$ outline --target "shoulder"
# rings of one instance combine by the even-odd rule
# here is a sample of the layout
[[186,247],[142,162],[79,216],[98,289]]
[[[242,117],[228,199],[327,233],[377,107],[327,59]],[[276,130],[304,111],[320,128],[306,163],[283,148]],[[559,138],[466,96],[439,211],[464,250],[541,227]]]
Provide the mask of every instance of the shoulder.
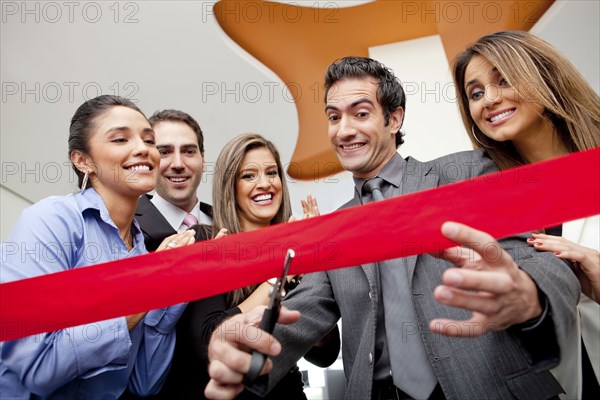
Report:
[[58,219],[68,221],[71,223],[79,220],[83,221],[82,212],[76,200],[74,195],[68,195],[66,196],[54,196],[43,199],[42,200],[23,210],[19,222],[32,223],[36,223],[44,221],[50,221]]
[[430,161],[425,162],[424,164],[435,165],[441,165],[454,162],[462,162],[464,161],[469,162],[488,163],[492,162],[490,158],[484,150],[480,149],[470,150],[453,153],[440,157]]
[[24,210],[7,239],[2,243],[3,249],[9,249],[10,253],[3,262],[4,267],[2,280],[6,281],[36,276],[72,268],[76,251],[81,247],[85,229],[84,220],[75,196],[64,196],[44,199]]
[[199,207],[202,212],[207,215],[211,217],[212,217],[212,214],[213,210],[211,205],[203,202],[200,202]]
[[146,194],[140,197],[138,201],[138,204],[136,209],[136,213],[137,215],[142,214],[151,208],[155,208],[155,207],[150,200],[152,197],[152,195]]
[[351,199],[338,208],[338,210],[342,210],[343,209],[352,207],[358,204],[357,199],[355,198],[353,198]]
[[[497,167],[485,151],[481,149],[465,151],[449,154],[433,160],[422,163],[425,168],[432,171],[440,177],[440,182],[445,183],[454,182],[498,171]],[[413,162],[419,162],[413,159]]]

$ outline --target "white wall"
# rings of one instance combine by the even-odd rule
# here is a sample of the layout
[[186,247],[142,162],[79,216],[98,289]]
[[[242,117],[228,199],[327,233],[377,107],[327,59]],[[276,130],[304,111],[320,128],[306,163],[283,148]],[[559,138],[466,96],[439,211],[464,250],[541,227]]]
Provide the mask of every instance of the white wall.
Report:
[[3,186],[0,186],[0,224],[1,232],[0,232],[2,240],[6,238],[19,217],[21,211],[32,203],[14,193]]
[[[280,150],[284,164],[289,162],[298,134],[297,112],[280,79],[235,44],[223,33],[212,15],[212,1],[78,2],[71,15],[64,2],[35,2],[3,1],[0,29],[0,77],[2,85],[0,111],[1,210],[1,240],[5,239],[20,211],[29,203],[50,195],[70,193],[76,190],[76,181],[70,171],[66,151],[69,120],[75,110],[85,99],[101,93],[116,93],[133,97],[147,114],[162,108],[180,108],[197,118],[206,134],[206,151],[209,172],[198,190],[202,199],[210,201],[211,189],[210,166],[225,143],[239,133],[257,132],[273,140]],[[438,37],[434,37],[370,48],[370,54],[392,67],[407,86],[408,100],[405,126],[406,140],[400,151],[404,156],[411,155],[423,160],[469,147],[456,107],[452,102],[448,66]],[[557,1],[533,30],[566,53],[597,89],[599,76],[599,1]],[[352,180],[346,172],[318,182],[294,182],[290,184],[295,214],[300,215],[299,199],[309,193],[317,195],[322,213],[332,211],[352,195]],[[268,89],[272,84],[275,89],[271,97]]]
[[594,0],[560,0],[555,3],[542,17],[530,31],[552,44],[567,57],[584,76],[597,93],[600,93],[600,1]]

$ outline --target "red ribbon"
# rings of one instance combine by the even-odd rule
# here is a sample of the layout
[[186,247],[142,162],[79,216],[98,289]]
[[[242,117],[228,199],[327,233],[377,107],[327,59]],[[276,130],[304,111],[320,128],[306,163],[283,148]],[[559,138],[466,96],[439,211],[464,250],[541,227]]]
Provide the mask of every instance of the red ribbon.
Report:
[[291,268],[291,274],[309,273],[429,252],[452,246],[452,242],[441,235],[440,226],[445,221],[460,222],[489,233],[497,238],[554,225],[600,213],[600,148],[544,162],[525,166],[379,202],[338,211],[321,217],[285,224],[199,243],[186,247],[8,283],[0,284],[0,337],[2,341],[131,314],[210,296],[263,281],[280,273],[287,248],[292,248],[297,253]]

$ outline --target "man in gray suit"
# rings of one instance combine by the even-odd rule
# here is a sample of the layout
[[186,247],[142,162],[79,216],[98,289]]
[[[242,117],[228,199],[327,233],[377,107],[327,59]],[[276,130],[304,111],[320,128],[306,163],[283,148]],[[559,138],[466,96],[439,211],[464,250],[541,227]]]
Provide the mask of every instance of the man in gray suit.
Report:
[[[255,389],[260,392],[272,387],[289,365],[297,360],[341,319],[343,360],[347,384],[346,399],[404,399],[553,398],[563,391],[548,370],[559,362],[559,350],[575,320],[576,305],[580,291],[576,278],[568,266],[549,253],[537,253],[528,247],[523,237],[511,237],[497,242],[487,234],[457,223],[447,222],[440,228],[446,237],[464,246],[447,250],[435,256],[427,254],[308,275],[283,303],[289,310],[282,310],[279,322],[293,325],[278,324],[272,336],[255,331],[263,309],[232,317],[220,326],[211,340],[209,351],[211,380],[205,392],[209,398],[232,398],[241,388],[241,382],[250,365],[250,355],[243,350],[252,348],[275,357],[263,372],[272,371]],[[331,64],[325,76],[326,104],[330,141],[344,168],[353,173],[355,184],[354,198],[343,207],[353,206],[378,199],[372,186],[379,187],[385,198],[435,187],[495,171],[496,167],[482,151],[461,152],[423,163],[410,157],[403,159],[395,150],[403,142],[401,130],[406,99],[400,83],[390,70],[373,59],[348,57]],[[447,165],[452,167],[452,174],[445,173]]]

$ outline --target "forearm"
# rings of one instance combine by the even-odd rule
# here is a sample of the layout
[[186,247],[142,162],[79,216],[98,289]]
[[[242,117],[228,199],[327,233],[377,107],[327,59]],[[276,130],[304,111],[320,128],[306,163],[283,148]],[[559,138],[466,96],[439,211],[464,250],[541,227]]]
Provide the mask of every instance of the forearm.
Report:
[[166,308],[150,311],[140,323],[143,330],[142,342],[138,351],[133,371],[129,383],[129,390],[140,396],[147,396],[158,392],[166,380],[173,355],[176,339],[175,326],[188,303],[184,303]]
[[[525,331],[519,330],[512,330],[521,340],[534,359],[540,360],[535,354],[547,354],[549,361],[554,357],[550,350],[564,348],[569,332],[574,328],[576,321],[576,307],[580,294],[580,287],[575,275],[565,264],[550,253],[537,253],[533,257],[520,260],[519,265],[533,280],[540,293],[540,297],[547,301],[547,312],[538,320],[533,328]],[[541,343],[545,343],[546,351],[539,351]]]
[[122,369],[127,367],[128,359],[131,343],[125,318],[119,318],[75,327],[51,333],[32,336],[10,342],[3,343],[1,357],[4,364],[17,375],[22,384],[33,393],[41,395],[47,395],[76,378],[88,378],[107,371]]
[[269,299],[269,292],[271,288],[271,284],[264,282],[254,290],[251,295],[246,298],[243,302],[238,305],[239,309],[244,313],[249,311],[254,308],[261,305],[268,305]]

